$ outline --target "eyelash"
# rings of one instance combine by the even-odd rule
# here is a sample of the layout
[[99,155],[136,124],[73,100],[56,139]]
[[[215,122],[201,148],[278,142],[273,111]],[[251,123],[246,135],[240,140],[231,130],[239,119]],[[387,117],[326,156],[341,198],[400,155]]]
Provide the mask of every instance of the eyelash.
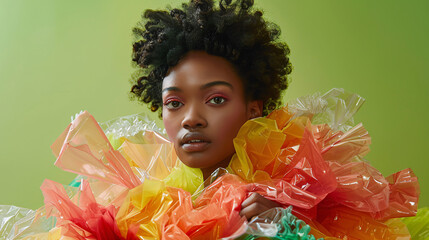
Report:
[[[221,105],[225,103],[228,99],[225,96],[217,94],[208,98],[209,99],[205,102],[214,105]],[[180,107],[184,105],[183,102],[178,99],[174,99],[168,99],[163,105],[167,108],[171,110],[175,110],[180,108]],[[222,102],[220,103],[210,102],[215,100],[216,98],[220,98]],[[179,105],[177,106],[173,106],[176,102]]]
[[[225,103],[228,99],[225,96],[217,94],[215,95],[210,97],[206,102],[207,103],[209,103],[215,105],[221,105]],[[210,102],[215,99],[218,98],[222,99],[222,101],[223,102],[219,103]]]
[[[168,99],[164,104],[164,106],[168,108],[168,109],[175,110],[181,107],[183,104],[180,100],[176,99]],[[178,106],[168,106],[174,103],[178,103],[180,105]]]

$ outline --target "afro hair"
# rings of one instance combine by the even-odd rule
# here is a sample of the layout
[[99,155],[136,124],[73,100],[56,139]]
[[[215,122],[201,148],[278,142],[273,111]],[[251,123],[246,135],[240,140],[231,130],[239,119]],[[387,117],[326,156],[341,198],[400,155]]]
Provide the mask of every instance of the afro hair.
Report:
[[175,66],[189,51],[204,51],[212,55],[223,57],[232,64],[243,81],[244,89],[247,98],[253,100],[261,100],[263,104],[263,115],[266,115],[281,104],[281,92],[287,88],[288,84],[287,75],[291,74],[292,68],[288,55],[290,50],[286,43],[279,41],[280,31],[278,26],[265,20],[261,11],[253,10],[253,0],[220,0],[216,8],[213,0],[192,0],[188,3],[183,3],[181,8],[177,8],[165,10],[145,10],[141,20],[133,30],[135,40],[133,47],[132,61],[137,69],[132,79],[131,96],[146,104],[150,104],[150,109],[154,112],[162,108],[162,97],[161,93],[162,83],[170,68]]

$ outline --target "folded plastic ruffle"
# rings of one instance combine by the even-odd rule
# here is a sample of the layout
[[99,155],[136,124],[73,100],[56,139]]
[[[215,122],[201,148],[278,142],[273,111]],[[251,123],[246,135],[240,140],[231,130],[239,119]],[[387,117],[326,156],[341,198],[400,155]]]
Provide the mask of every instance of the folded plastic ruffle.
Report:
[[112,204],[107,207],[97,203],[90,186],[86,180],[82,180],[82,182],[78,192],[72,199],[61,184],[49,180],[45,180],[41,187],[44,197],[45,205],[48,216],[55,216],[57,220],[56,226],[61,229],[61,235],[75,239],[122,239],[115,218],[118,209]]
[[[348,94],[340,90],[333,90],[326,94],[301,98],[291,110],[287,107],[274,111],[265,119],[258,119],[247,122],[240,130],[234,142],[237,154],[232,160],[229,167],[231,171],[249,182],[257,182],[259,187],[261,182],[268,186],[261,189],[257,187],[251,190],[257,192],[270,199],[286,205],[294,206],[294,212],[297,216],[311,220],[323,217],[326,212],[319,209],[333,209],[340,206],[342,211],[354,216],[368,215],[368,218],[349,218],[353,220],[353,226],[359,226],[360,221],[366,222],[368,228],[377,229],[378,224],[383,224],[387,219],[415,215],[417,209],[418,197],[420,193],[417,179],[410,169],[405,169],[386,178],[376,169],[362,159],[369,152],[370,137],[361,124],[354,126],[347,125],[353,122],[352,116],[363,102],[362,98],[354,94]],[[339,237],[351,236],[359,236],[358,231],[354,230],[341,235],[338,231]],[[310,124],[315,118],[320,124],[316,125]],[[392,230],[394,223],[384,228]],[[374,239],[383,239],[384,235],[380,235]]]
[[103,181],[121,185],[130,188],[140,185],[141,181],[134,173],[126,160],[118,151],[114,150],[103,131],[96,121],[89,113],[85,111],[78,116],[66,129],[54,143],[51,147],[54,154],[57,158],[55,165],[64,170],[83,175]]
[[234,235],[240,235],[245,229],[246,220],[239,215],[240,206],[246,195],[246,190],[242,181],[237,176],[226,174],[207,187],[203,193],[193,202],[190,193],[179,188],[169,187],[161,181],[153,180],[147,180],[141,185],[131,190],[116,216],[119,228],[123,237],[135,236],[140,239],[218,239],[224,237],[230,237]]
[[[172,144],[167,141],[163,135],[156,132],[156,126],[151,123],[144,125],[141,118],[124,118],[104,124],[106,135],[91,115],[86,112],[79,115],[51,147],[58,158],[56,164],[59,168],[86,176],[78,190],[71,187],[73,194],[54,182],[46,181],[42,187],[45,197],[47,214],[58,219],[56,227],[49,231],[41,230],[36,239],[67,237],[77,239],[234,239],[251,239],[262,236],[273,239],[312,239],[316,238],[333,239],[410,239],[408,231],[398,218],[415,215],[417,208],[419,188],[417,179],[411,170],[405,169],[386,178],[362,159],[368,152],[371,139],[361,124],[354,125],[352,117],[365,100],[355,94],[349,94],[339,89],[335,89],[323,95],[319,94],[301,98],[288,106],[272,112],[268,117],[251,120],[244,124],[234,141],[236,151],[226,171],[219,170],[204,182],[201,170],[187,167],[178,160]],[[292,209],[268,211],[249,222],[239,215],[241,204],[252,191]]]

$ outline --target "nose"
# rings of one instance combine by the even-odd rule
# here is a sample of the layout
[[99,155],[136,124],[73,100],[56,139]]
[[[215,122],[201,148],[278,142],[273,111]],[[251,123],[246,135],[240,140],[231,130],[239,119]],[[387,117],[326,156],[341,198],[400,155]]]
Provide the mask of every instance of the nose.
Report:
[[207,126],[207,122],[202,111],[200,110],[198,106],[194,105],[190,106],[188,104],[188,107],[182,122],[182,127],[186,129],[188,129],[203,128]]

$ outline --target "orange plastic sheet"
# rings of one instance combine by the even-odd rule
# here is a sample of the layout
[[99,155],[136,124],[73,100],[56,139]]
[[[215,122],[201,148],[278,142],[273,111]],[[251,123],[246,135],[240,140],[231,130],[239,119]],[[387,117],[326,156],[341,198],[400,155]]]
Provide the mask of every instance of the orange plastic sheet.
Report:
[[[380,239],[384,236],[388,239],[405,238],[410,237],[401,223],[390,218],[415,215],[419,193],[418,181],[409,169],[404,170],[386,178],[378,171],[361,159],[368,153],[371,140],[367,130],[360,124],[353,127],[347,124],[352,123],[352,115],[364,101],[356,95],[341,94],[336,91],[312,101],[314,105],[300,110],[300,114],[293,116],[288,108],[276,110],[265,119],[251,120],[243,126],[234,142],[238,154],[232,159],[229,169],[250,183],[247,187],[249,191],[259,193],[267,198],[286,205],[294,205],[294,214],[310,222],[315,231],[324,230],[314,236],[325,237],[349,237],[359,239]],[[370,232],[345,230],[341,234],[335,236],[336,230],[332,233],[314,219],[329,219],[330,208],[341,208],[341,212],[346,216],[360,216],[359,220],[353,226],[360,228],[359,224],[366,224],[368,229],[385,232],[379,236]],[[310,126],[309,120],[317,116],[320,124]],[[337,130],[333,129],[322,121],[333,123]],[[344,118],[332,115],[347,114]],[[331,109],[327,116],[324,112],[327,108]],[[349,217],[344,217],[343,221],[348,222]],[[345,133],[337,129],[346,129]]]
[[285,135],[278,129],[275,121],[270,119],[262,118],[247,121],[242,127],[234,140],[234,144],[236,152],[231,161],[229,167],[232,171],[243,179],[251,182],[267,180],[271,179],[271,176],[263,169],[271,164],[279,153],[285,139]]
[[55,165],[65,170],[111,183],[122,185],[131,188],[139,185],[141,181],[133,172],[127,161],[118,151],[114,150],[104,133],[96,121],[89,113],[85,111],[78,116],[66,129],[54,143],[51,147],[57,159]]
[[[57,216],[57,226],[51,230],[41,227],[44,210],[34,218],[20,218],[15,225],[2,225],[15,230],[15,236],[37,239],[49,238],[56,239],[213,239],[238,237],[248,230],[247,220],[239,216],[241,205],[250,192],[256,192],[285,206],[293,205],[293,214],[306,222],[311,229],[309,234],[327,239],[410,239],[405,226],[396,217],[415,215],[418,201],[419,187],[417,179],[411,170],[405,169],[386,178],[362,159],[369,151],[370,137],[361,124],[354,126],[352,117],[362,104],[364,99],[355,94],[349,94],[339,89],[335,89],[325,94],[301,98],[288,106],[274,111],[266,118],[258,118],[245,123],[234,140],[236,152],[227,170],[220,170],[204,183],[201,170],[187,167],[178,160],[172,144],[161,134],[157,133],[154,125],[137,118],[123,118],[105,124],[106,136],[92,116],[85,112],[79,115],[53,144],[52,149],[58,158],[56,165],[65,170],[88,176],[90,181],[82,180],[82,187],[65,189],[59,184],[46,180],[42,187],[45,198],[47,216]],[[264,231],[274,230],[275,223],[271,222]]]
[[135,188],[130,190],[116,217],[117,223],[122,236],[125,238],[131,238],[131,239],[140,237],[142,239],[158,239],[161,234],[163,221],[165,221],[166,213],[173,204],[173,200],[164,183],[160,181],[146,179],[142,184]]
[[245,231],[245,226],[246,220],[238,215],[242,202],[246,196],[246,189],[242,181],[237,176],[226,174],[218,179],[206,189],[195,201],[193,206],[190,193],[180,189],[166,186],[162,181],[150,180],[145,180],[143,184],[131,190],[116,217],[120,231],[123,237],[129,238],[150,239],[172,239],[217,239],[224,237],[239,235]]
[[83,179],[78,194],[74,197],[74,201],[70,199],[64,187],[60,184],[49,180],[45,180],[41,187],[44,197],[45,205],[48,216],[55,216],[57,219],[57,227],[61,227],[61,235],[75,239],[122,239],[118,228],[115,221],[115,217],[117,210],[113,204],[106,207],[97,203],[88,182]]
[[[299,132],[303,131],[303,135],[301,136],[299,149],[294,155],[286,156],[291,158],[281,174],[277,173],[277,179],[272,179],[268,173],[258,169],[263,169],[275,162],[285,162],[288,160],[282,160],[281,151],[282,146],[289,146],[284,143],[286,139],[286,135],[278,129],[275,121],[270,119],[255,119],[247,122],[241,129],[237,137],[234,141],[237,154],[232,160],[229,167],[233,172],[250,182],[255,182],[249,186],[248,191],[257,192],[270,199],[286,205],[292,205],[300,208],[309,209],[314,207],[336,188],[336,180],[328,165],[323,159],[319,148],[316,144],[310,131],[303,128],[303,124],[285,124],[284,130],[292,129],[292,126],[300,125],[301,127],[294,127]],[[298,118],[292,121],[300,122],[303,120]],[[300,136],[297,133],[295,138],[291,140],[293,141]]]
[[331,236],[342,239],[359,240],[363,239],[374,240],[412,239],[405,225],[398,219],[393,219],[383,222],[375,220],[370,214],[357,211],[341,206],[336,207],[324,208],[319,209],[320,213],[318,217],[321,224],[330,232]]

